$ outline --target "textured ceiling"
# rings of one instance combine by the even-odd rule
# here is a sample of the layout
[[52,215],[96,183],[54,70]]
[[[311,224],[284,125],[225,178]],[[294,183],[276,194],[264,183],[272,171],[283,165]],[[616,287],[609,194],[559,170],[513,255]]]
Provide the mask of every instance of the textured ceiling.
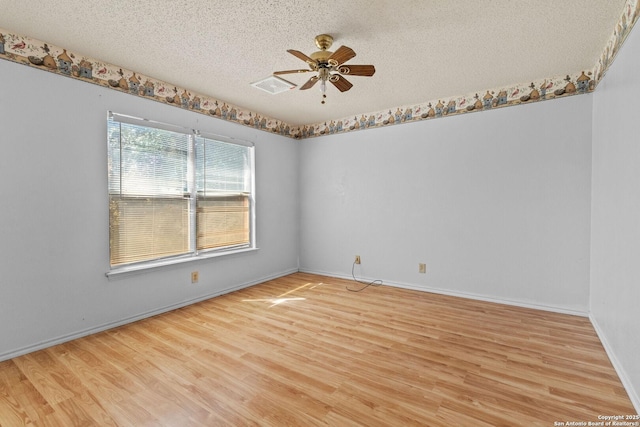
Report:
[[[314,123],[438,99],[569,74],[593,69],[604,49],[625,6],[625,0],[446,0],[367,1],[249,0],[115,0],[103,1],[73,0],[0,0],[0,27],[74,51],[296,125]],[[321,93],[315,88],[305,91],[291,90],[274,96],[249,85],[279,70],[305,68],[305,63],[285,51],[291,48],[309,54],[317,50],[313,38],[322,32],[334,36],[333,51],[342,44],[351,47],[358,55],[347,64],[374,64],[377,72],[373,77],[349,77],[355,87],[342,94],[331,85],[327,91],[327,104],[321,105]],[[309,78],[310,74],[282,76],[300,86]]]

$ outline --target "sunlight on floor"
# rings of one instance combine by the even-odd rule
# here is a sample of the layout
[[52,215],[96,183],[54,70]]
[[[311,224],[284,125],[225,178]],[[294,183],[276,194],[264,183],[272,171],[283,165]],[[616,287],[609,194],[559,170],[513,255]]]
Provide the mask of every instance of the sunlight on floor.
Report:
[[306,300],[306,298],[298,297],[286,298],[284,297],[288,295],[305,288],[314,289],[315,287],[323,285],[323,283],[308,283],[286,292],[274,298],[252,299],[245,299],[241,301],[246,302],[264,302],[271,303],[268,308],[287,302],[291,301],[295,301]]

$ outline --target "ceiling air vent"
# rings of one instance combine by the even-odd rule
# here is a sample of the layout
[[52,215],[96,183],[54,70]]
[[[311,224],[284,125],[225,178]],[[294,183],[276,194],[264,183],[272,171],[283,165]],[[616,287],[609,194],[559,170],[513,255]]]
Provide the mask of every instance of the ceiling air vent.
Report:
[[271,94],[277,94],[285,91],[290,90],[296,87],[296,85],[288,81],[278,77],[272,75],[268,77],[255,82],[250,84],[257,88],[267,92]]

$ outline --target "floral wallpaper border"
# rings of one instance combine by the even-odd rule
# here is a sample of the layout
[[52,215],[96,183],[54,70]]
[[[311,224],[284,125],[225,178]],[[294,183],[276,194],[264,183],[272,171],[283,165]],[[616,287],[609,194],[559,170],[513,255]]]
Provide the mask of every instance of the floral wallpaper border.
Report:
[[528,84],[519,84],[486,90],[463,96],[433,100],[417,105],[399,107],[392,109],[333,120],[328,123],[318,123],[301,127],[299,139],[391,125],[485,110],[557,98],[594,91],[597,85],[602,79],[640,15],[640,0],[627,0],[621,15],[597,63],[592,70],[586,70],[569,75],[535,81]]
[[267,131],[296,138],[299,130],[283,122],[202,94],[193,93],[186,89],[148,76],[69,51],[66,49],[24,36],[11,33],[0,28],[0,58],[109,88],[211,116]]
[[592,70],[584,70],[571,74],[526,83],[479,91],[472,94],[428,101],[417,105],[397,107],[375,112],[298,127],[225,102],[205,95],[190,92],[186,89],[113,65],[74,53],[32,38],[11,33],[0,28],[0,58],[124,92],[255,128],[264,131],[299,139],[386,126],[528,103],[585,93],[593,91],[604,76],[632,28],[640,16],[640,0],[627,0],[619,20],[600,58]]
[[601,81],[630,32],[640,16],[640,0],[626,0],[622,14],[617,23],[612,35],[608,41],[602,54],[594,68],[594,75],[597,84]]

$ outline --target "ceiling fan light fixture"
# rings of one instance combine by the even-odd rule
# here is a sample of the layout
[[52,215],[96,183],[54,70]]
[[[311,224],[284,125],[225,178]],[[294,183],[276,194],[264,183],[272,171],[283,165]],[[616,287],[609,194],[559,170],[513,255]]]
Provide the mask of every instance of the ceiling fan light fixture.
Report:
[[326,79],[323,79],[321,82],[320,86],[320,90],[322,94],[322,99],[321,104],[325,104],[326,94]]
[[326,94],[326,84],[328,79],[329,81],[330,77],[330,76],[329,72],[327,68],[322,68],[319,70],[319,74],[318,76],[320,80],[320,90],[322,95],[322,99],[321,104],[325,104]]

